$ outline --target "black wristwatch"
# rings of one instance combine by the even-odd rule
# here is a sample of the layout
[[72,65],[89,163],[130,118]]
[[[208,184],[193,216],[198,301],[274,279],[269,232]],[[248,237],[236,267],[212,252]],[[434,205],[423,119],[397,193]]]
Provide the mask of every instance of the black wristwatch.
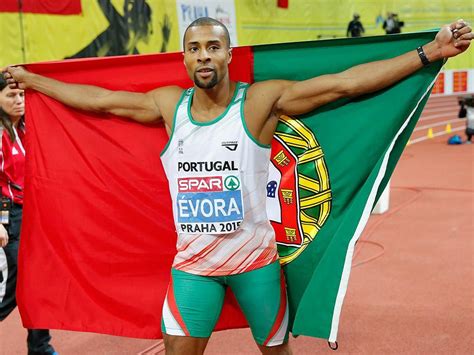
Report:
[[417,48],[417,52],[420,59],[423,65],[426,66],[430,64],[430,62],[426,56],[425,52],[424,51],[422,46],[420,46]]

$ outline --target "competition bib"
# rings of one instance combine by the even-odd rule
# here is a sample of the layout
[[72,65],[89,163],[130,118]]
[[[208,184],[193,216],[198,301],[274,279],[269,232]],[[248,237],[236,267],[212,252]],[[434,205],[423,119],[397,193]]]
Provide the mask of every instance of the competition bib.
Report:
[[227,174],[221,172],[216,176],[186,177],[178,178],[177,183],[178,189],[177,202],[177,220],[179,232],[191,234],[227,234],[236,231],[239,227],[244,217],[242,189],[240,176],[236,170]]

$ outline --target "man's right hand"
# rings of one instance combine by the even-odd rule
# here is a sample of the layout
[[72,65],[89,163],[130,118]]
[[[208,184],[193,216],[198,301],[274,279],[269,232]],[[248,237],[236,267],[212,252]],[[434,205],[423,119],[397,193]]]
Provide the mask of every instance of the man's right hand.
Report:
[[1,71],[10,88],[13,89],[21,89],[23,90],[27,88],[27,78],[31,73],[27,71],[24,67],[20,66],[10,66]]
[[8,243],[9,237],[8,239],[8,234],[3,224],[0,224],[0,247],[5,247]]

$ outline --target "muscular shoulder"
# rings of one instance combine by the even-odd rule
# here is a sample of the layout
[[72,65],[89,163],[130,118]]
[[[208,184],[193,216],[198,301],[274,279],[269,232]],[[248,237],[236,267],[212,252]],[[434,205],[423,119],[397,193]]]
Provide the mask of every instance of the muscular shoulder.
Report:
[[284,80],[266,80],[268,81],[257,82],[252,84],[248,89],[247,98],[251,100],[258,100],[256,101],[264,100],[265,102],[270,101],[276,102],[286,88],[292,84],[292,81]]
[[252,135],[254,137],[260,142],[264,144],[270,144],[276,124],[278,120],[278,116],[275,109],[277,103],[281,96],[292,82],[283,80],[271,80],[252,84],[249,88],[246,97],[244,109],[244,115],[247,127]]
[[251,85],[248,90],[245,103],[245,111],[259,120],[265,120],[271,116],[275,108],[276,104],[285,90],[287,88],[291,85],[292,81],[280,80],[270,80],[266,81],[258,82]]
[[161,87],[148,92],[147,95],[153,98],[155,103],[159,109],[164,120],[167,125],[171,125],[174,113],[175,108],[184,90],[184,89],[178,86],[164,86],[166,87]]
[[154,99],[159,101],[160,104],[164,104],[165,102],[176,101],[175,104],[176,104],[180,97],[184,89],[178,86],[164,86],[166,87],[161,87],[150,91],[146,94],[151,95]]

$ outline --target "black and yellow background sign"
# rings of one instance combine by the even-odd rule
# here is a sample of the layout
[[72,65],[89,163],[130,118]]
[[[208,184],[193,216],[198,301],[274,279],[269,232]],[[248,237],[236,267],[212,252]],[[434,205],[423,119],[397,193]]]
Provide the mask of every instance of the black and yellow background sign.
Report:
[[[17,63],[57,60],[69,57],[92,55],[114,55],[140,53],[153,53],[165,51],[179,51],[182,47],[179,33],[179,3],[190,3],[190,13],[205,13],[206,2],[217,2],[223,12],[235,11],[238,45],[253,45],[258,44],[345,37],[348,23],[354,12],[360,13],[367,35],[383,35],[382,22],[388,11],[397,12],[405,24],[402,32],[410,32],[438,27],[459,18],[473,22],[474,2],[462,0],[349,0],[334,2],[322,0],[290,0],[288,9],[278,8],[276,0],[239,0],[213,1],[180,0],[178,5],[177,0],[40,0],[23,0],[23,12],[5,12],[19,0],[0,0],[0,66]],[[445,69],[474,68],[474,50],[469,53],[449,61]],[[40,9],[43,13],[28,12],[38,8],[37,4],[44,4]],[[76,2],[80,2],[80,13],[75,13]],[[60,11],[69,8],[73,10],[65,14]]]

